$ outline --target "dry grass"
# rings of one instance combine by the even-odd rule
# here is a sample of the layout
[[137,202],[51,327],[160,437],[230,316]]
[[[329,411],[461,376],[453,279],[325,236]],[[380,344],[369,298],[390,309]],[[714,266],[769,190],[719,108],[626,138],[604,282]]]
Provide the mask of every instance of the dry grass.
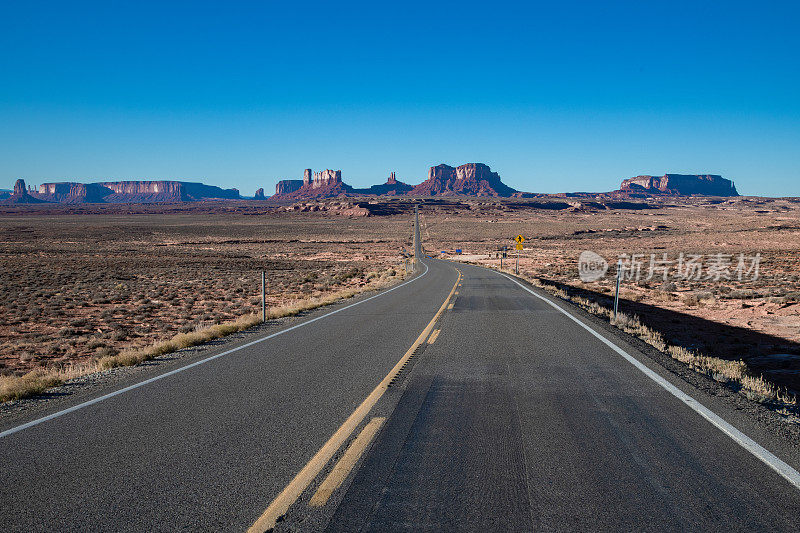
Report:
[[0,376],[0,402],[16,400],[38,394],[49,388],[59,385],[67,380],[97,371],[100,367],[95,363],[87,364],[83,363],[35,369],[21,376]]
[[[207,327],[199,326],[193,332],[180,333],[165,341],[157,342],[145,347],[125,350],[115,355],[106,355],[85,363],[37,368],[21,376],[0,376],[0,402],[15,400],[36,395],[69,379],[112,368],[133,365],[185,348],[199,345],[250,328],[262,322],[260,314],[247,314],[235,320]],[[302,312],[329,305],[367,291],[382,289],[406,276],[392,267],[380,271],[369,272],[366,277],[368,282],[360,287],[341,290],[321,296],[302,299],[269,310],[268,318],[272,319],[296,315]]]

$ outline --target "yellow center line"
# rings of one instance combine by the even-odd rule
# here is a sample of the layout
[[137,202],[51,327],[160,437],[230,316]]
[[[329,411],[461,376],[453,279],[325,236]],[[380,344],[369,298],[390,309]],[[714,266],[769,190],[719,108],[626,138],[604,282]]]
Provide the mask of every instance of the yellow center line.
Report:
[[343,455],[309,501],[309,506],[314,507],[321,507],[325,505],[334,491],[340,487],[364,452],[366,448],[386,419],[385,417],[374,417],[370,421],[362,430],[347,449]]
[[454,303],[450,303],[447,308],[449,310],[453,309],[454,305]]
[[456,269],[458,273],[458,277],[449,294],[435,315],[409,349],[388,374],[356,409],[283,490],[270,504],[264,512],[248,530],[248,533],[264,533],[275,526],[278,518],[286,513],[288,509],[297,499],[330,460],[388,388],[390,382],[412,355],[414,351],[428,336],[434,325],[449,303],[462,276],[460,270]]
[[432,332],[432,333],[429,339],[428,340],[428,344],[433,344],[439,336],[441,329],[437,329]]

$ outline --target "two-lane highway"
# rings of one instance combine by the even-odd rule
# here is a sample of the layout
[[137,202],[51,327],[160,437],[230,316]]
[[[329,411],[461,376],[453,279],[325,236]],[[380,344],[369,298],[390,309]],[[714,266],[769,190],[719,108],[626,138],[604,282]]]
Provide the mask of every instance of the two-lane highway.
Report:
[[[458,276],[453,267],[433,262],[418,277],[393,290],[280,335],[27,428],[0,437],[0,523],[3,531],[176,531],[180,530],[245,531],[392,369],[443,304]],[[0,425],[0,431],[14,430]]]
[[[680,383],[615,334],[605,332],[508,276],[478,267],[425,259],[422,275],[392,290],[332,314],[322,310],[307,324],[13,433],[0,425],[0,521],[5,531],[267,530],[392,531],[796,531],[800,507],[800,477],[795,447],[774,448],[769,437],[720,402]],[[735,423],[776,455],[725,422],[732,414]]]
[[394,413],[381,432],[329,524],[330,531],[797,531],[800,514],[800,486],[788,481],[570,317],[498,272],[462,265],[464,277],[452,309],[440,322],[440,332],[420,360]]

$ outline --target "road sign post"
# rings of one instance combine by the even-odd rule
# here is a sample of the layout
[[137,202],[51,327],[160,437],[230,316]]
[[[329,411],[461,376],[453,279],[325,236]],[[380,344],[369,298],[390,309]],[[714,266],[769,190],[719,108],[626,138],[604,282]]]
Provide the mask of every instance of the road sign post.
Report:
[[526,239],[520,234],[513,239],[516,241],[516,255],[515,274],[519,274],[519,251],[523,249],[523,243]]
[[619,259],[617,267],[617,276],[615,293],[613,315],[613,319],[616,323],[618,313],[619,297],[622,273],[622,261]]
[[266,322],[266,296],[265,291],[266,287],[265,278],[265,272],[266,271],[262,270],[262,288],[261,292],[262,300],[262,322]]

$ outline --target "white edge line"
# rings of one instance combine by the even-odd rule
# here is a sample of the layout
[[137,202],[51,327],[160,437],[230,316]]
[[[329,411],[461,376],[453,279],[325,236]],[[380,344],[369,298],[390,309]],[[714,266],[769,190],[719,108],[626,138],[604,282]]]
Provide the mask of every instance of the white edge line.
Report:
[[256,340],[226,351],[148,379],[96,398],[6,430],[0,433],[0,438],[5,437],[56,418],[103,401],[162,379],[254,345],[325,318],[384,295],[420,279],[428,273],[429,269],[426,264],[422,263],[425,267],[425,271],[419,276],[372,296],[323,315],[277,332]]
[[627,353],[609,340],[552,301],[536,293],[506,274],[500,274],[541,300],[542,300],[562,313],[578,324],[625,359],[648,377],[692,409],[728,436],[739,445],[752,454],[792,484],[795,488],[800,489],[800,473],[792,467],[696,400],[676,387],[664,378]]

